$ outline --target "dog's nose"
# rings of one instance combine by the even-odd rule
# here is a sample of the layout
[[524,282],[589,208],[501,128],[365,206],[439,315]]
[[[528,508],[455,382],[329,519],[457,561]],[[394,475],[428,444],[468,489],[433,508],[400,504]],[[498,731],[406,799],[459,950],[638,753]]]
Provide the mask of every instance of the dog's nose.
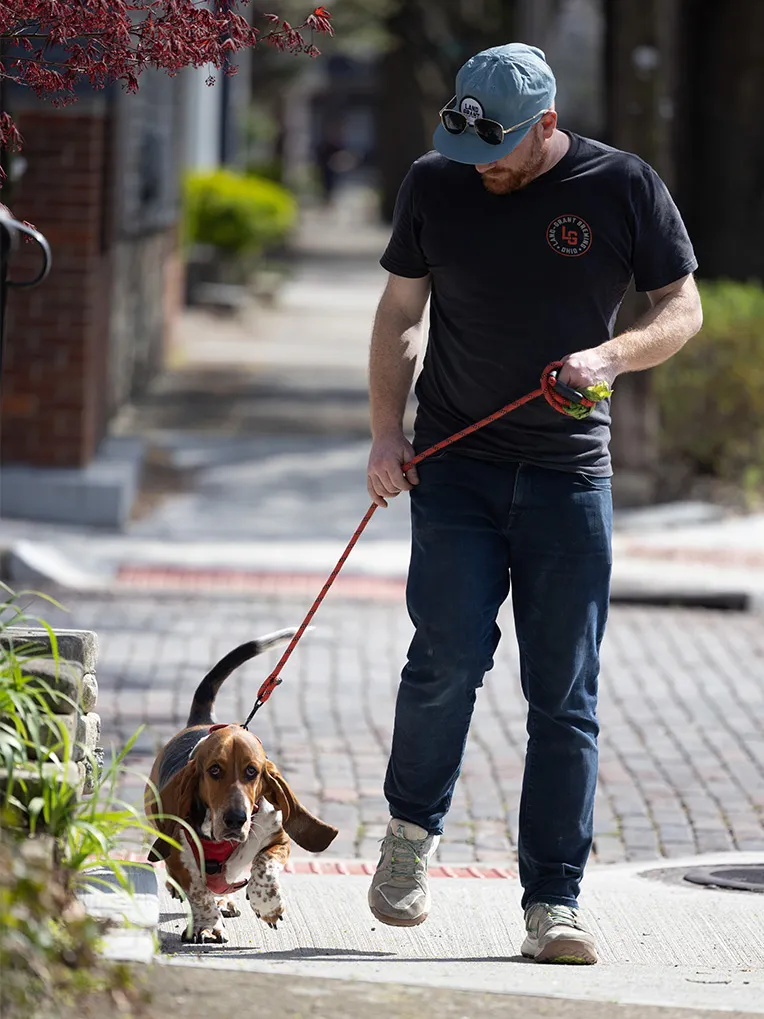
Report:
[[228,829],[234,830],[241,829],[248,819],[248,814],[240,808],[229,808],[223,815],[224,823]]

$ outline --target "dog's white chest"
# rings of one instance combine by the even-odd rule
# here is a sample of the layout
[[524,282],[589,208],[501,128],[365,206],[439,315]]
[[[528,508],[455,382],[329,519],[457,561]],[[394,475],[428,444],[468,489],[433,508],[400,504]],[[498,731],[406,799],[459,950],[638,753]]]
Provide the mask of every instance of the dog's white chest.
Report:
[[271,843],[274,835],[278,833],[282,826],[282,813],[263,797],[259,802],[259,811],[252,817],[249,835],[246,842],[237,848],[225,864],[225,877],[230,884],[235,884],[245,879],[257,854]]

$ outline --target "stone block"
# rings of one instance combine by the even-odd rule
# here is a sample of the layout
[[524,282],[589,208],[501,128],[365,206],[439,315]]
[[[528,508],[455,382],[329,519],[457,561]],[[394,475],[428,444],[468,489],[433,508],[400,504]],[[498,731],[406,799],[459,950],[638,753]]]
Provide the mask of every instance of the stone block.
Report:
[[[120,530],[128,519],[137,491],[144,455],[143,441],[132,437],[114,437],[104,443],[85,467],[48,467],[13,464],[0,468],[0,511],[3,517],[101,527]],[[23,557],[12,556],[16,560],[12,565],[14,580],[26,580],[30,573]],[[45,564],[37,564],[31,570],[33,576],[45,572]]]
[[[59,658],[82,665],[82,673],[95,674],[98,656],[98,635],[93,631],[69,629],[55,629]],[[34,655],[45,656],[52,656],[52,649],[50,635],[43,627],[7,627],[0,636],[0,647],[12,647],[17,650],[34,645]]]
[[100,742],[101,730],[101,716],[94,712],[89,712],[82,716],[82,736],[77,739],[88,751],[94,751]]
[[[70,743],[70,756],[72,761],[82,761],[88,756],[94,754],[100,740],[101,725],[100,716],[93,712],[86,713],[75,712],[68,714],[58,714],[55,720],[44,719],[41,729],[41,745],[49,750],[61,747],[63,740],[62,727]],[[29,757],[36,756],[30,747]],[[63,748],[57,751],[59,757],[63,752]]]
[[[79,795],[82,791],[85,780],[85,763],[71,761],[64,764],[48,762],[38,766],[31,764],[13,768],[10,779],[13,787],[13,795],[23,803],[28,804],[34,797],[39,795],[44,783],[54,781],[74,787]],[[0,790],[6,792],[9,782],[9,772],[7,768],[0,768]]]
[[94,792],[96,780],[99,774],[103,771],[105,763],[105,753],[104,748],[100,746],[96,746],[88,753],[83,762],[85,770],[85,779],[82,791],[84,795],[89,795]]
[[40,678],[52,691],[44,694],[44,698],[53,711],[58,714],[74,714],[81,705],[83,700],[92,701],[92,688],[88,688],[88,693],[85,697],[86,686],[81,665],[75,661],[56,660],[49,658],[32,658],[22,661],[21,668],[25,675]]
[[98,687],[95,675],[91,673],[85,673],[82,678],[82,684],[80,696],[80,706],[83,712],[88,713],[93,711],[97,704],[98,696]]

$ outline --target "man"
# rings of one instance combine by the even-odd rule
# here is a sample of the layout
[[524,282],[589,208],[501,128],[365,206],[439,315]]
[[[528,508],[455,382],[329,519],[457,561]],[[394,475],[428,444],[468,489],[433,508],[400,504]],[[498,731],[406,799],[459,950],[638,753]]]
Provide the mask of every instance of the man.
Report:
[[[443,108],[432,151],[413,164],[398,193],[392,236],[381,263],[390,275],[375,318],[370,361],[372,444],[368,469],[368,493],[380,507],[401,491],[411,492],[412,547],[406,599],[415,630],[398,694],[392,748],[384,789],[392,817],[368,899],[373,914],[388,925],[414,925],[426,920],[430,905],[426,866],[439,841],[461,764],[476,695],[500,638],[496,615],[510,588],[528,716],[528,741],[520,809],[518,854],[526,929],[522,953],[543,962],[595,963],[597,945],[576,910],[579,887],[592,840],[598,728],[596,712],[599,651],[608,610],[611,563],[611,509],[608,400],[582,420],[559,414],[540,398],[434,456],[404,476],[400,467],[420,451],[538,386],[545,365],[564,359],[559,380],[577,390],[659,364],[676,352],[701,327],[701,307],[692,274],[698,265],[677,208],[656,173],[638,157],[557,129],[554,76],[540,49],[513,43],[485,51],[468,60],[457,76],[455,98]],[[412,344],[430,297],[428,350],[417,385],[418,407],[413,448],[402,433],[402,417],[416,364]],[[612,338],[615,315],[633,276],[637,290],[648,292],[652,308],[628,331]]]

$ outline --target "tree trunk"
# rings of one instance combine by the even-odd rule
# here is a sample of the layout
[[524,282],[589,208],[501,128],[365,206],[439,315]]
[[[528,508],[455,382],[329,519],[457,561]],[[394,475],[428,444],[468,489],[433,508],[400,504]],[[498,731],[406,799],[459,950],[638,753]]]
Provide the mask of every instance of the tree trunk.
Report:
[[413,161],[431,148],[431,139],[428,135],[428,127],[434,128],[433,117],[427,118],[424,93],[417,66],[422,57],[411,31],[410,18],[400,9],[390,16],[386,25],[391,42],[380,63],[380,81],[377,135],[381,193],[381,215],[388,223],[392,218],[396,196],[401,183]]
[[685,0],[682,37],[686,40],[684,84],[678,107],[686,141],[680,153],[678,182],[680,199],[699,262],[699,274],[704,278],[764,279],[764,120],[760,103],[764,90],[764,1],[752,0]]
[[454,93],[454,79],[459,68],[469,57],[483,49],[511,39],[517,5],[528,0],[399,0],[384,22],[390,45],[380,64],[378,136],[382,215],[387,220],[391,219],[398,187],[413,161],[432,148],[432,136],[438,122],[438,112]]
[[[676,127],[674,98],[678,73],[677,44],[681,0],[605,0],[606,24],[606,53],[607,141],[620,149],[637,153],[654,167],[672,190],[676,177]],[[656,494],[656,470],[658,459],[658,420],[649,371],[623,376],[617,380],[613,400],[613,428],[612,451],[615,470],[614,497],[619,505],[644,505],[653,501]],[[623,303],[616,327],[620,331],[632,324],[648,307],[647,299],[632,287]]]

